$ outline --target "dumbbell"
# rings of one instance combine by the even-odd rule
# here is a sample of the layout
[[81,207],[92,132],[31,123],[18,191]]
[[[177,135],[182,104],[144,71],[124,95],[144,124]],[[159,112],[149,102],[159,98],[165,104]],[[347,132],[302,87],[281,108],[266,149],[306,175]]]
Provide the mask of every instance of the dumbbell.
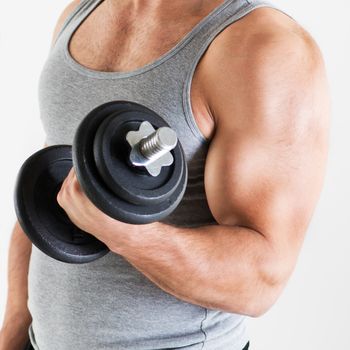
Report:
[[111,217],[124,222],[134,224],[144,224],[161,220],[173,212],[180,202],[185,192],[187,181],[187,167],[183,150],[176,134],[158,114],[142,105],[126,101],[112,101],[97,107],[88,114],[79,125],[75,134],[72,146],[66,145],[51,146],[38,151],[25,161],[19,172],[15,189],[15,209],[20,225],[36,247],[53,258],[68,263],[85,263],[103,257],[109,250],[103,243],[88,233],[81,230],[72,223],[57,201],[57,195],[64,180],[73,166],[82,189],[95,206]]

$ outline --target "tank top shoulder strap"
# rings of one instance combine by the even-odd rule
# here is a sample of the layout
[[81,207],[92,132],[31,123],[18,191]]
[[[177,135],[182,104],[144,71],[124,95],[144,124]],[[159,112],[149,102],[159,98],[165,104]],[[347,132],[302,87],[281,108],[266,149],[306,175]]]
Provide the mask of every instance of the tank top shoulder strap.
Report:
[[89,14],[91,12],[103,1],[101,0],[80,0],[76,7],[72,10],[64,21],[64,22],[57,36],[53,45],[54,46],[58,41],[62,35],[67,29],[69,27],[72,25],[77,28],[79,25]]
[[210,44],[226,27],[240,19],[254,10],[261,7],[268,7],[276,9],[284,13],[275,5],[269,1],[261,0],[226,0],[210,14],[199,23],[190,34],[191,38],[188,41],[186,56],[190,51],[199,60]]
[[[257,8],[266,7],[273,8],[285,13],[272,3],[264,0],[227,0],[208,16],[190,33],[190,37],[187,44],[177,56],[173,65],[181,67],[183,73],[182,88],[182,101],[184,113],[189,121],[189,125],[196,136],[203,140],[203,137],[199,131],[192,112],[190,92],[192,80],[197,66],[200,60],[203,56],[210,45],[221,32],[230,25],[242,18]],[[175,69],[171,67],[173,71]]]

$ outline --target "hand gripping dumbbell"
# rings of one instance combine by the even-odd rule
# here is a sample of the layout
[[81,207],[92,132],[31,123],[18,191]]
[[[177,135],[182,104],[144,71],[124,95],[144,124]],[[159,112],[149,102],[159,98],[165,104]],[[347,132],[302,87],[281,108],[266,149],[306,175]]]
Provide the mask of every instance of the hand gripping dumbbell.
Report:
[[145,224],[163,219],[175,209],[183,197],[187,182],[187,167],[183,150],[176,134],[162,118],[150,109],[135,103],[124,101],[117,101],[103,104],[92,111],[83,119],[76,132],[72,146],[62,145],[47,147],[37,152],[26,160],[19,172],[15,192],[15,209],[20,224],[35,246],[51,257],[64,262],[75,263],[84,263],[92,261],[106,254],[109,250],[104,244],[91,235],[75,226],[57,202],[57,195],[64,180],[73,166],[79,183],[83,190],[96,207],[111,217],[121,221],[133,224]]

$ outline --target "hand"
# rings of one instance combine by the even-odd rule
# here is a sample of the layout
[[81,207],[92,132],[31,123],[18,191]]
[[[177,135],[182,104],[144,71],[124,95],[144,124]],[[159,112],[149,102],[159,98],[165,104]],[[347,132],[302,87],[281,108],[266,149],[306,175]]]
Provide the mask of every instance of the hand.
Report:
[[121,248],[131,240],[140,236],[140,230],[149,225],[135,225],[129,224],[113,219],[100,210],[91,202],[82,189],[77,179],[74,169],[73,167],[62,185],[61,189],[57,196],[58,203],[65,211],[72,222],[81,229],[91,234],[108,246],[108,248],[114,252],[119,253]]

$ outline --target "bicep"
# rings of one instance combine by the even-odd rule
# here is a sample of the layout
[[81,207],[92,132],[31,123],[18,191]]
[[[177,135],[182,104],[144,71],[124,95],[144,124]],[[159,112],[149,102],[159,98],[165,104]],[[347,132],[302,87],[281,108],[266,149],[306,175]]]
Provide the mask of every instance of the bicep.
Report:
[[278,67],[262,62],[255,73],[250,70],[249,88],[240,85],[241,93],[238,88],[234,98],[223,91],[225,103],[221,103],[216,109],[219,113],[216,132],[209,149],[205,171],[205,188],[209,206],[214,217],[219,224],[244,226],[253,229],[262,234],[279,248],[283,247],[293,253],[297,253],[310,220],[320,193],[324,176],[327,152],[328,122],[328,99],[327,88],[321,61],[311,69],[298,59],[294,63],[295,68],[288,70],[286,66]]
[[261,135],[248,132],[239,135],[225,131],[221,133],[217,132],[209,150],[205,170],[205,185],[209,206],[217,222],[221,224],[243,226],[251,228],[272,239],[274,235],[288,230],[293,234],[304,231],[310,218],[322,184],[324,169],[324,154],[312,138],[300,140],[291,139],[275,140],[271,139],[266,135]]

